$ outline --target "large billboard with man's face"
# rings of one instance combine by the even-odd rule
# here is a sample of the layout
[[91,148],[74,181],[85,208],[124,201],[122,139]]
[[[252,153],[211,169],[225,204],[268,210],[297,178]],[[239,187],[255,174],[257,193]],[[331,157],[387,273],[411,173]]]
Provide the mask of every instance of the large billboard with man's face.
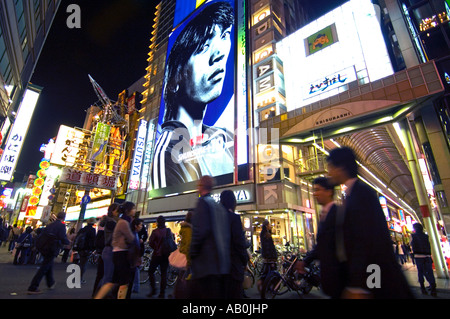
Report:
[[215,0],[206,2],[201,6],[173,31],[169,38],[160,110],[155,139],[155,145],[151,171],[151,188],[154,190],[166,188],[170,190],[178,191],[182,185],[193,185],[204,175],[209,175],[214,177],[232,175],[235,165],[234,135],[235,127],[235,99],[234,95],[236,38],[235,25],[235,0]]

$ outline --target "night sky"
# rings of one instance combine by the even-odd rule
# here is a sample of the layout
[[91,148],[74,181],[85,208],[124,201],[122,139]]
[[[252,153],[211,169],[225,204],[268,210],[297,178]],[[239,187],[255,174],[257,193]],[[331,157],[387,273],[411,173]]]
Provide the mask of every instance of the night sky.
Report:
[[[154,16],[155,7],[159,0],[85,0],[81,1],[63,0],[50,30],[31,80],[33,84],[44,87],[35,110],[16,170],[15,181],[19,182],[30,173],[35,174],[43,154],[39,150],[41,144],[47,143],[49,139],[56,136],[60,125],[66,125],[72,127],[83,127],[87,108],[99,101],[88,78],[89,73],[112,100],[117,100],[117,95],[146,74],[147,61]],[[318,17],[346,1],[339,0],[306,0],[305,3],[311,16]],[[65,11],[70,4],[78,4],[81,9],[81,29],[71,29],[67,27],[66,21],[71,14]]]

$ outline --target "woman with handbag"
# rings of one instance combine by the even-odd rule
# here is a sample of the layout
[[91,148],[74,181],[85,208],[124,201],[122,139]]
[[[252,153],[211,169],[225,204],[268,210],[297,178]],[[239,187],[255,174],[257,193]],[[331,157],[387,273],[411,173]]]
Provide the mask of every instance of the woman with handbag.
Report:
[[127,296],[128,289],[132,273],[132,269],[129,256],[129,246],[135,242],[135,236],[131,229],[131,223],[134,218],[136,211],[136,207],[134,203],[130,202],[126,202],[121,205],[119,210],[121,214],[121,216],[114,229],[112,240],[113,261],[114,267],[112,281],[104,283],[95,297],[95,299],[103,299],[114,287],[119,286],[119,289],[117,295],[117,299],[125,299]]
[[[185,217],[185,219],[181,224],[180,232],[179,232],[181,239],[179,245],[178,252],[185,256],[185,263],[184,267],[180,269],[174,289],[174,297],[177,299],[185,299],[189,297],[189,289],[188,285],[190,276],[190,258],[189,253],[192,235],[192,226],[191,221],[192,215],[192,211],[188,211]],[[169,258],[169,262],[172,256],[172,254]]]

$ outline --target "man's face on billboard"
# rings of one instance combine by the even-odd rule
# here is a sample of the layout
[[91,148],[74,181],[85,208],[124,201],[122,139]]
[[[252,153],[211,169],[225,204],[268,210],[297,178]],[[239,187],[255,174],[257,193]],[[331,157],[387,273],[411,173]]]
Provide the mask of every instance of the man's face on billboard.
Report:
[[231,48],[231,41],[230,37],[231,31],[231,26],[223,31],[220,26],[215,25],[213,30],[212,37],[205,42],[198,52],[194,53],[190,58],[187,63],[184,70],[184,83],[186,90],[186,96],[195,102],[207,104],[217,98],[221,94],[225,77],[226,68],[226,64]]

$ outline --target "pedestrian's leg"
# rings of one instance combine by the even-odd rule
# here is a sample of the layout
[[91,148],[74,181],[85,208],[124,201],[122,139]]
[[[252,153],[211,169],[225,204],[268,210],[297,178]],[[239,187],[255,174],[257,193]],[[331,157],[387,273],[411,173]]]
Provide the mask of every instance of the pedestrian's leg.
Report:
[[53,259],[52,255],[51,257],[44,257],[43,263],[42,264],[38,270],[33,278],[29,287],[28,290],[29,293],[37,292],[38,290],[39,285],[42,279],[46,274],[47,273],[49,268],[50,268],[50,263]]
[[150,297],[154,295],[156,292],[155,281],[155,277],[154,272],[155,272],[158,265],[156,255],[154,258],[153,256],[150,262],[149,269],[150,270],[148,270],[150,286],[151,290],[148,296]]
[[138,293],[139,293],[140,289],[140,270],[138,266],[135,271],[134,278],[133,287],[133,291],[131,292]]
[[427,294],[424,284],[424,258],[415,258],[416,265],[418,273],[418,281],[420,285],[422,294]]
[[48,269],[46,275],[46,279],[47,287],[52,288],[55,284],[55,280],[53,274],[54,257],[52,257],[49,263]]
[[167,275],[169,263],[167,257],[161,257],[160,264],[161,275],[160,290],[159,298],[165,298],[165,291],[167,284]]
[[126,299],[131,299],[131,293],[134,285],[134,281],[136,274],[137,270],[138,271],[136,267],[130,270],[131,275],[130,276],[130,282],[128,286],[127,294],[126,295]]
[[93,297],[100,287],[100,283],[104,275],[104,264],[101,254],[98,259],[97,270],[96,277],[93,288],[93,293],[92,295]]
[[432,267],[432,261],[431,257],[427,257],[424,261],[424,274],[426,279],[429,283],[431,287],[431,292],[429,293],[433,296],[436,296],[436,283]]
[[84,251],[80,251],[79,253],[80,257],[80,261],[81,277],[81,281],[82,283],[86,283],[85,279],[84,278],[84,274],[86,270],[86,267],[88,259],[88,255],[89,253]]
[[18,264],[19,255],[21,251],[21,248],[16,248],[13,261],[13,264],[16,265]]
[[115,284],[110,282],[107,283],[105,283],[102,287],[101,286],[94,298],[95,299],[102,299],[114,288]]

